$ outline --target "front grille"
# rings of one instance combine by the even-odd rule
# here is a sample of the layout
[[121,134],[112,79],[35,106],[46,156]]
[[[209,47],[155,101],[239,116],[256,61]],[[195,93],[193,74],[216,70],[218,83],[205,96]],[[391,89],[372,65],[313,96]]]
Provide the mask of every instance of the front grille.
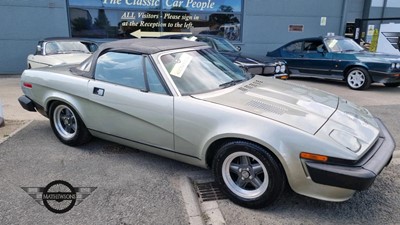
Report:
[[263,67],[248,67],[248,72],[250,72],[252,74],[263,74]]
[[264,67],[264,74],[275,74],[275,67]]

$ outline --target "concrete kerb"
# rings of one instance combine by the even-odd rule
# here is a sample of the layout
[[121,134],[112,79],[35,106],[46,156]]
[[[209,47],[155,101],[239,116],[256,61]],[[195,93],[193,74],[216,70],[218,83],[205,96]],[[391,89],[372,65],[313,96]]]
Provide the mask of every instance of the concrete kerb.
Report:
[[180,179],[181,192],[182,192],[183,199],[187,213],[189,217],[189,224],[194,225],[204,225],[205,223],[204,218],[203,220],[202,214],[198,200],[197,195],[193,189],[193,187],[192,182],[190,178],[183,175]]

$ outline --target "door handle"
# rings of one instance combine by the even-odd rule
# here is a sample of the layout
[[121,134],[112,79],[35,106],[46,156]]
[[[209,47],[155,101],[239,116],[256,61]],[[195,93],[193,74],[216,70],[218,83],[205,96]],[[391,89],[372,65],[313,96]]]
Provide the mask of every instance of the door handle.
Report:
[[101,96],[104,96],[105,90],[101,88],[95,87],[94,86],[93,93],[94,94]]

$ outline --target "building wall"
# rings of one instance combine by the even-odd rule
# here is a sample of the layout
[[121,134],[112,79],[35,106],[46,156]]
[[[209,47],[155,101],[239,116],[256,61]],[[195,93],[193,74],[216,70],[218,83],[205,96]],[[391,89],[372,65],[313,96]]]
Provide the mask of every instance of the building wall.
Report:
[[55,36],[69,36],[66,1],[62,0],[0,0],[0,13],[1,17],[0,24],[0,47],[1,51],[0,56],[0,74],[20,74],[26,67],[26,59],[29,54],[34,53],[37,42],[43,38]]
[[[352,21],[353,23],[355,18],[361,18],[364,5],[364,0],[308,0],[304,1],[294,0],[282,0],[278,1],[272,0],[252,0],[250,1],[245,1],[243,25],[243,52],[251,56],[260,56],[265,54],[290,41],[301,38],[325,35],[330,32],[340,35],[344,35],[344,28],[346,21]],[[288,29],[289,25],[299,25],[304,25],[304,32],[290,32]],[[321,17],[326,17],[326,26],[321,26]]]
[[[246,55],[259,57],[289,41],[305,37],[325,35],[329,32],[342,35],[346,22],[353,22],[355,18],[363,18],[364,3],[370,0],[279,0],[245,0],[243,8],[242,35],[242,40],[239,44]],[[2,18],[0,22],[0,47],[2,51],[0,59],[0,74],[19,74],[26,68],[26,59],[27,55],[34,52],[38,40],[48,37],[61,36],[70,36],[67,4],[68,0],[0,0],[0,14]],[[288,25],[304,25],[304,32],[289,32]],[[326,17],[326,26],[321,26],[321,17]],[[383,0],[371,0],[374,1],[385,1]]]

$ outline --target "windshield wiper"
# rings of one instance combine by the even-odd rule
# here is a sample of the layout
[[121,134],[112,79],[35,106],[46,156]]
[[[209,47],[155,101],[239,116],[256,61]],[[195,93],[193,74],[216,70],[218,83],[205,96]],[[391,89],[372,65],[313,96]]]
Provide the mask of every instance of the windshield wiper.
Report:
[[233,86],[244,81],[246,79],[239,79],[235,80],[232,80],[230,81],[219,85],[219,87],[227,88],[228,87]]

